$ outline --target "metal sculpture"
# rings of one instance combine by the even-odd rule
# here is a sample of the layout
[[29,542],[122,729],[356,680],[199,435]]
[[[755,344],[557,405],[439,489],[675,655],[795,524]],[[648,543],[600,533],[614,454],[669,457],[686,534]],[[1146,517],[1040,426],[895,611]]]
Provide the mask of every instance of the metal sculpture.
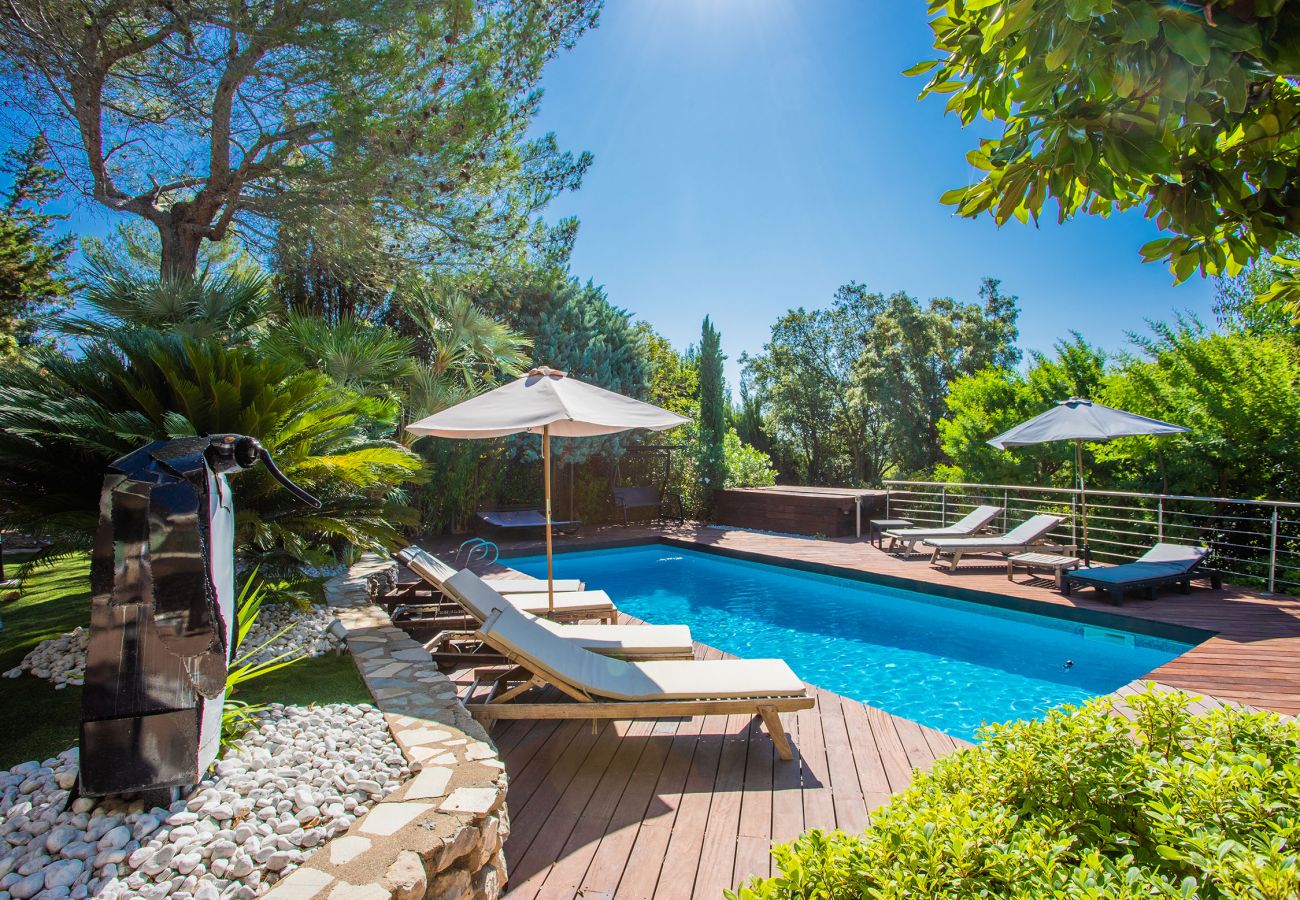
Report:
[[91,568],[92,611],[82,709],[79,791],[89,797],[197,784],[216,756],[236,617],[233,555],[234,509],[227,475],[261,464],[297,498],[319,508],[320,502],[290,481],[255,438],[230,433],[155,441],[112,462],[105,477]]

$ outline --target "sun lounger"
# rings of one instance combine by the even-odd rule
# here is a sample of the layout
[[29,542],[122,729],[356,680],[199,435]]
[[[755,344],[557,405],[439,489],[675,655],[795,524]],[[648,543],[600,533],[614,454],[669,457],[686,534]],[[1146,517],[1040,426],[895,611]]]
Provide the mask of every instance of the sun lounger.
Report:
[[1065,573],[1062,589],[1067,596],[1076,584],[1093,587],[1099,592],[1107,593],[1112,603],[1120,605],[1126,592],[1145,589],[1149,598],[1154,600],[1157,587],[1177,583],[1184,593],[1189,593],[1192,579],[1208,579],[1215,590],[1222,587],[1221,573],[1203,566],[1209,552],[1207,548],[1168,543],[1158,543],[1137,560],[1130,563],[1087,569]]
[[[753,714],[761,717],[782,760],[793,756],[777,713],[812,708],[816,703],[797,676],[783,660],[695,660],[625,661],[596,654],[561,639],[514,608],[498,608],[477,632],[485,641],[514,663],[514,667],[493,677],[487,699],[474,698],[480,682],[475,683],[466,706],[476,719],[488,725],[498,719],[634,719],[708,715]],[[573,701],[514,702],[530,690],[550,686]]]
[[[517,609],[566,621],[594,619],[612,624],[617,620],[617,610],[607,593],[599,590],[556,592],[551,603],[546,591],[502,595],[505,600]],[[429,565],[427,560],[418,556],[408,557],[407,567],[430,587],[459,606],[459,599],[447,591],[446,584],[449,579],[447,572],[452,568],[438,560],[436,565]]]
[[[533,593],[547,592],[547,583],[545,579],[496,575],[482,575],[481,579],[502,594]],[[440,577],[444,580],[454,575],[458,570],[417,545],[402,549],[392,556],[405,566],[411,558],[419,558],[432,569],[440,573]],[[572,592],[584,590],[585,584],[579,579],[554,579],[554,588],[555,592]]]
[[961,519],[949,526],[936,528],[909,528],[889,530],[882,535],[890,539],[887,549],[893,550],[897,544],[903,544],[903,552],[912,553],[917,542],[930,538],[958,537],[974,535],[989,525],[1003,512],[1003,508],[990,505],[983,505],[977,507]]
[[1007,555],[1026,552],[1029,547],[1044,544],[1048,533],[1063,522],[1061,517],[1039,513],[1002,536],[973,536],[923,539],[922,544],[932,549],[931,563],[936,563],[942,555],[952,555],[948,571],[954,571],[964,555],[970,553],[997,553]]
[[[692,659],[694,651],[690,629],[684,625],[609,625],[561,624],[524,611],[523,615],[536,622],[537,626],[564,640],[593,652],[626,659]],[[481,624],[499,609],[512,608],[508,597],[504,597],[472,572],[466,570],[455,574],[445,582],[445,589]],[[481,640],[464,632],[455,633],[443,632],[427,645],[436,661],[461,665],[480,664],[489,657],[496,661],[501,659],[500,654],[481,647]],[[465,653],[472,653],[484,659],[466,659]]]
[[[476,517],[492,530],[543,529],[547,523],[542,511],[535,509],[479,511]],[[554,530],[564,533],[576,531],[582,524],[580,520],[563,520],[552,518],[551,525]]]

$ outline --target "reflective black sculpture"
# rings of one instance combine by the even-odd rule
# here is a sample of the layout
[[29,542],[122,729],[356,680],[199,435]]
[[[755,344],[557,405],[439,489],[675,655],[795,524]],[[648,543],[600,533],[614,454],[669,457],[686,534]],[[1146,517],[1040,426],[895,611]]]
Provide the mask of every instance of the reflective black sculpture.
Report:
[[92,611],[83,699],[80,751],[80,793],[93,796],[196,784],[217,755],[227,672],[234,637],[235,599],[233,547],[234,513],[227,475],[263,462],[274,477],[303,501],[318,507],[321,503],[292,483],[253,437],[226,434],[156,441],[114,461],[105,476],[91,570]]

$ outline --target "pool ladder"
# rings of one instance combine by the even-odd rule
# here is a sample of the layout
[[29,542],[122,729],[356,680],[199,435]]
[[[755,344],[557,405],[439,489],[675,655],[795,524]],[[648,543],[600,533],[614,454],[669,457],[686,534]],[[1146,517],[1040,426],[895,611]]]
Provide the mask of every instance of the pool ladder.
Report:
[[[487,565],[495,563],[499,557],[499,548],[496,543],[482,538],[476,537],[465,541],[458,547],[454,560],[457,568],[469,568],[477,558]],[[461,558],[463,553],[465,557],[462,565]]]

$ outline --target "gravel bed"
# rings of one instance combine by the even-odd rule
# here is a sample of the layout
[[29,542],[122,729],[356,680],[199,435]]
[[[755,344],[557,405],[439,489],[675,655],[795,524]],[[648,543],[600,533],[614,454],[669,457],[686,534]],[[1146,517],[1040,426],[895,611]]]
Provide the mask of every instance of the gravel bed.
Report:
[[126,798],[69,800],[76,776],[78,754],[74,748],[51,760],[26,762],[0,774],[0,898],[172,898],[186,900],[257,897],[298,866],[320,845],[349,828],[376,800],[395,789],[411,773],[381,714],[374,706],[337,704],[308,708],[273,705],[188,796],[163,809]]
[[254,660],[270,659],[290,651],[299,650],[307,656],[315,657],[346,650],[346,641],[326,631],[336,617],[327,606],[313,605],[307,612],[289,602],[262,606],[257,619],[246,636],[241,654],[259,646],[287,627],[287,631],[256,653]]

